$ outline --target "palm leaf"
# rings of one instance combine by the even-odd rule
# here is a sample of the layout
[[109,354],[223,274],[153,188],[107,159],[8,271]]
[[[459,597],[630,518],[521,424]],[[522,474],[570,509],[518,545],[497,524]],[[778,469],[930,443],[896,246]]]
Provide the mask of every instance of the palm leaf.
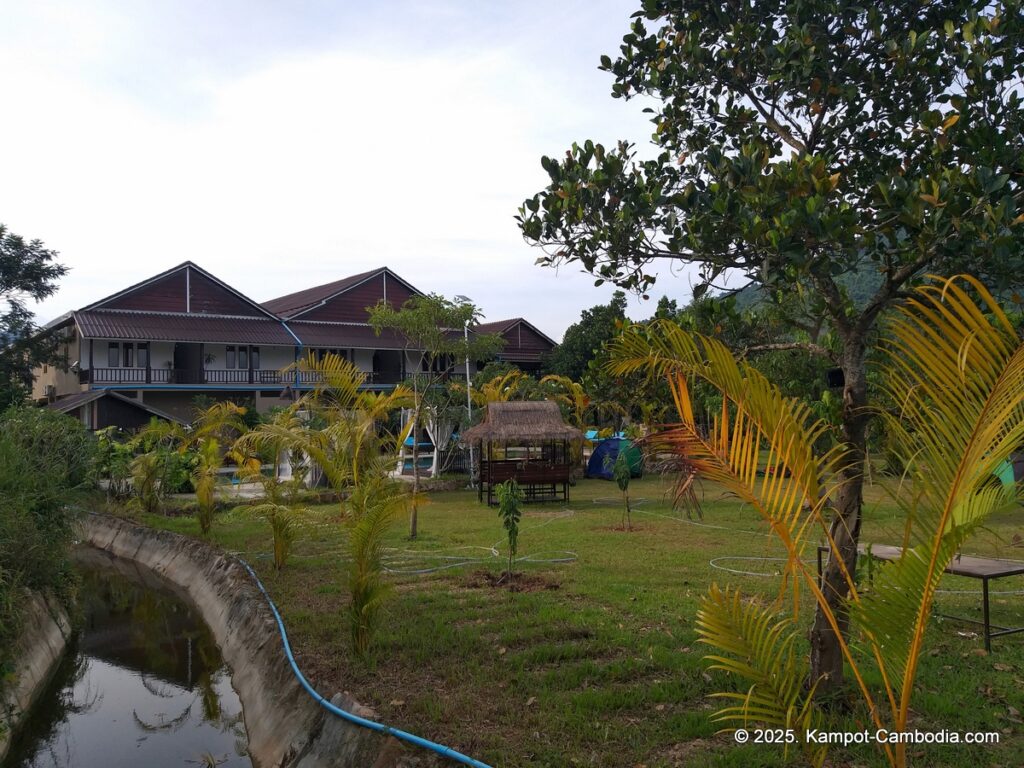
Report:
[[[714,647],[717,653],[706,656],[711,668],[739,678],[747,691],[716,693],[715,697],[734,703],[721,709],[713,716],[716,720],[746,727],[752,722],[794,730],[800,735],[817,726],[820,714],[812,705],[813,691],[805,691],[804,665],[795,647],[797,628],[792,618],[778,615],[777,611],[743,599],[738,590],[722,590],[714,583],[702,600],[697,616],[698,641]],[[820,766],[826,751],[805,744],[813,763]]]
[[899,407],[898,412],[882,414],[895,446],[906,464],[913,491],[896,497],[905,517],[902,558],[879,567],[872,590],[854,610],[854,616],[878,650],[900,694],[896,718],[898,728],[906,727],[914,679],[935,594],[943,573],[961,546],[991,513],[1013,500],[1013,494],[993,482],[993,471],[1024,443],[1024,347],[1008,318],[988,291],[974,278],[961,277],[935,282],[919,289],[888,328],[885,356],[887,394]]
[[[662,428],[647,439],[657,450],[671,451],[700,476],[720,483],[755,510],[786,550],[782,589],[792,586],[794,619],[798,617],[801,584],[808,587],[832,628],[876,724],[881,727],[878,710],[853,654],[840,631],[839,620],[805,561],[808,544],[816,544],[816,533],[823,534],[834,548],[825,514],[834,486],[835,469],[845,456],[845,447],[837,446],[819,456],[814,445],[829,427],[813,417],[808,406],[793,398],[787,398],[768,379],[746,362],[738,362],[722,343],[713,338],[686,331],[671,321],[656,321],[645,327],[632,326],[610,344],[611,356],[608,371],[616,376],[642,371],[666,377],[682,422]],[[722,414],[706,427],[697,424],[687,381],[691,378],[703,380],[723,394]],[[843,572],[853,600],[859,599],[851,573]],[[761,448],[768,448],[762,469]]]
[[[779,389],[746,362],[737,362],[721,341],[685,331],[674,323],[659,320],[646,329],[634,326],[611,343],[610,373],[620,375],[644,370],[667,377],[681,421],[657,431],[649,440],[657,450],[671,451],[700,476],[721,483],[736,496],[753,507],[787,548],[786,577],[796,576],[801,569],[810,533],[819,526],[827,529],[821,514],[828,501],[827,482],[843,452],[838,447],[819,457],[813,447],[828,427],[824,422],[812,418],[808,405],[782,395]],[[687,379],[696,377],[708,382],[723,394],[723,411],[710,426],[697,425]],[[767,447],[766,461],[761,465],[761,447]]]

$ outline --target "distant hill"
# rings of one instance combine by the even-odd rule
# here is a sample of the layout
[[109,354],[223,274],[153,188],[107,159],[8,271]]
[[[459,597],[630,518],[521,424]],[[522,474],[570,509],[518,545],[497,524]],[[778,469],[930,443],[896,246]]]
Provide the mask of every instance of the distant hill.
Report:
[[[838,281],[847,291],[858,308],[864,307],[882,284],[882,275],[873,269],[865,268],[857,271],[848,273],[839,277]],[[751,285],[735,294],[737,309],[743,310],[756,307],[765,300],[763,289],[760,285]]]

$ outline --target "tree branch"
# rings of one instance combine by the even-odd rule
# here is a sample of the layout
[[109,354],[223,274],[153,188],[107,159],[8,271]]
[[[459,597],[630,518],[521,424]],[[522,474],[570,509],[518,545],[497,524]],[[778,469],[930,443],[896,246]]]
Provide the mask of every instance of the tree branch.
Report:
[[744,358],[750,353],[797,350],[804,351],[817,356],[825,358],[834,363],[837,363],[837,359],[834,353],[830,350],[820,345],[809,342],[785,342],[783,343],[777,343],[754,345],[745,348],[740,352],[740,357]]

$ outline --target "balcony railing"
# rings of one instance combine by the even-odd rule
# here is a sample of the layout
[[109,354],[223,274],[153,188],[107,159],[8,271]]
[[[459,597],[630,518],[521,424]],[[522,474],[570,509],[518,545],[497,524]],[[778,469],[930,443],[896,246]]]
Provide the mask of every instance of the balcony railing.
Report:
[[96,368],[80,371],[80,382],[99,385],[120,384],[194,384],[222,385],[255,384],[280,385],[291,382],[291,377],[283,377],[279,370],[211,369],[204,370],[165,368]]
[[[283,373],[277,370],[213,369],[200,370],[190,369],[118,367],[114,368],[95,368],[80,371],[79,377],[80,383],[97,385],[172,384],[221,386],[248,385],[284,386],[295,383],[295,373]],[[388,371],[366,372],[366,385],[393,385],[412,379],[414,374],[410,372]],[[298,371],[299,385],[311,386],[321,382],[321,375],[313,371]],[[445,380],[465,380],[465,373],[452,372],[445,375]]]

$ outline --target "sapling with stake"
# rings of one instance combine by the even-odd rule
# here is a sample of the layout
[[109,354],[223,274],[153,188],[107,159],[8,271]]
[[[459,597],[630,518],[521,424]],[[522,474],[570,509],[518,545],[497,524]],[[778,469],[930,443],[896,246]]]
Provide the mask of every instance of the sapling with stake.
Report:
[[624,503],[624,526],[627,531],[631,531],[631,510],[628,489],[631,477],[631,469],[626,450],[620,450],[612,466],[612,472],[613,478],[623,495]]
[[498,514],[502,519],[508,536],[509,554],[508,568],[505,575],[511,582],[513,576],[512,568],[517,550],[518,531],[518,525],[521,518],[521,510],[520,505],[525,498],[522,490],[514,479],[510,479],[496,486],[496,492],[499,504]]

